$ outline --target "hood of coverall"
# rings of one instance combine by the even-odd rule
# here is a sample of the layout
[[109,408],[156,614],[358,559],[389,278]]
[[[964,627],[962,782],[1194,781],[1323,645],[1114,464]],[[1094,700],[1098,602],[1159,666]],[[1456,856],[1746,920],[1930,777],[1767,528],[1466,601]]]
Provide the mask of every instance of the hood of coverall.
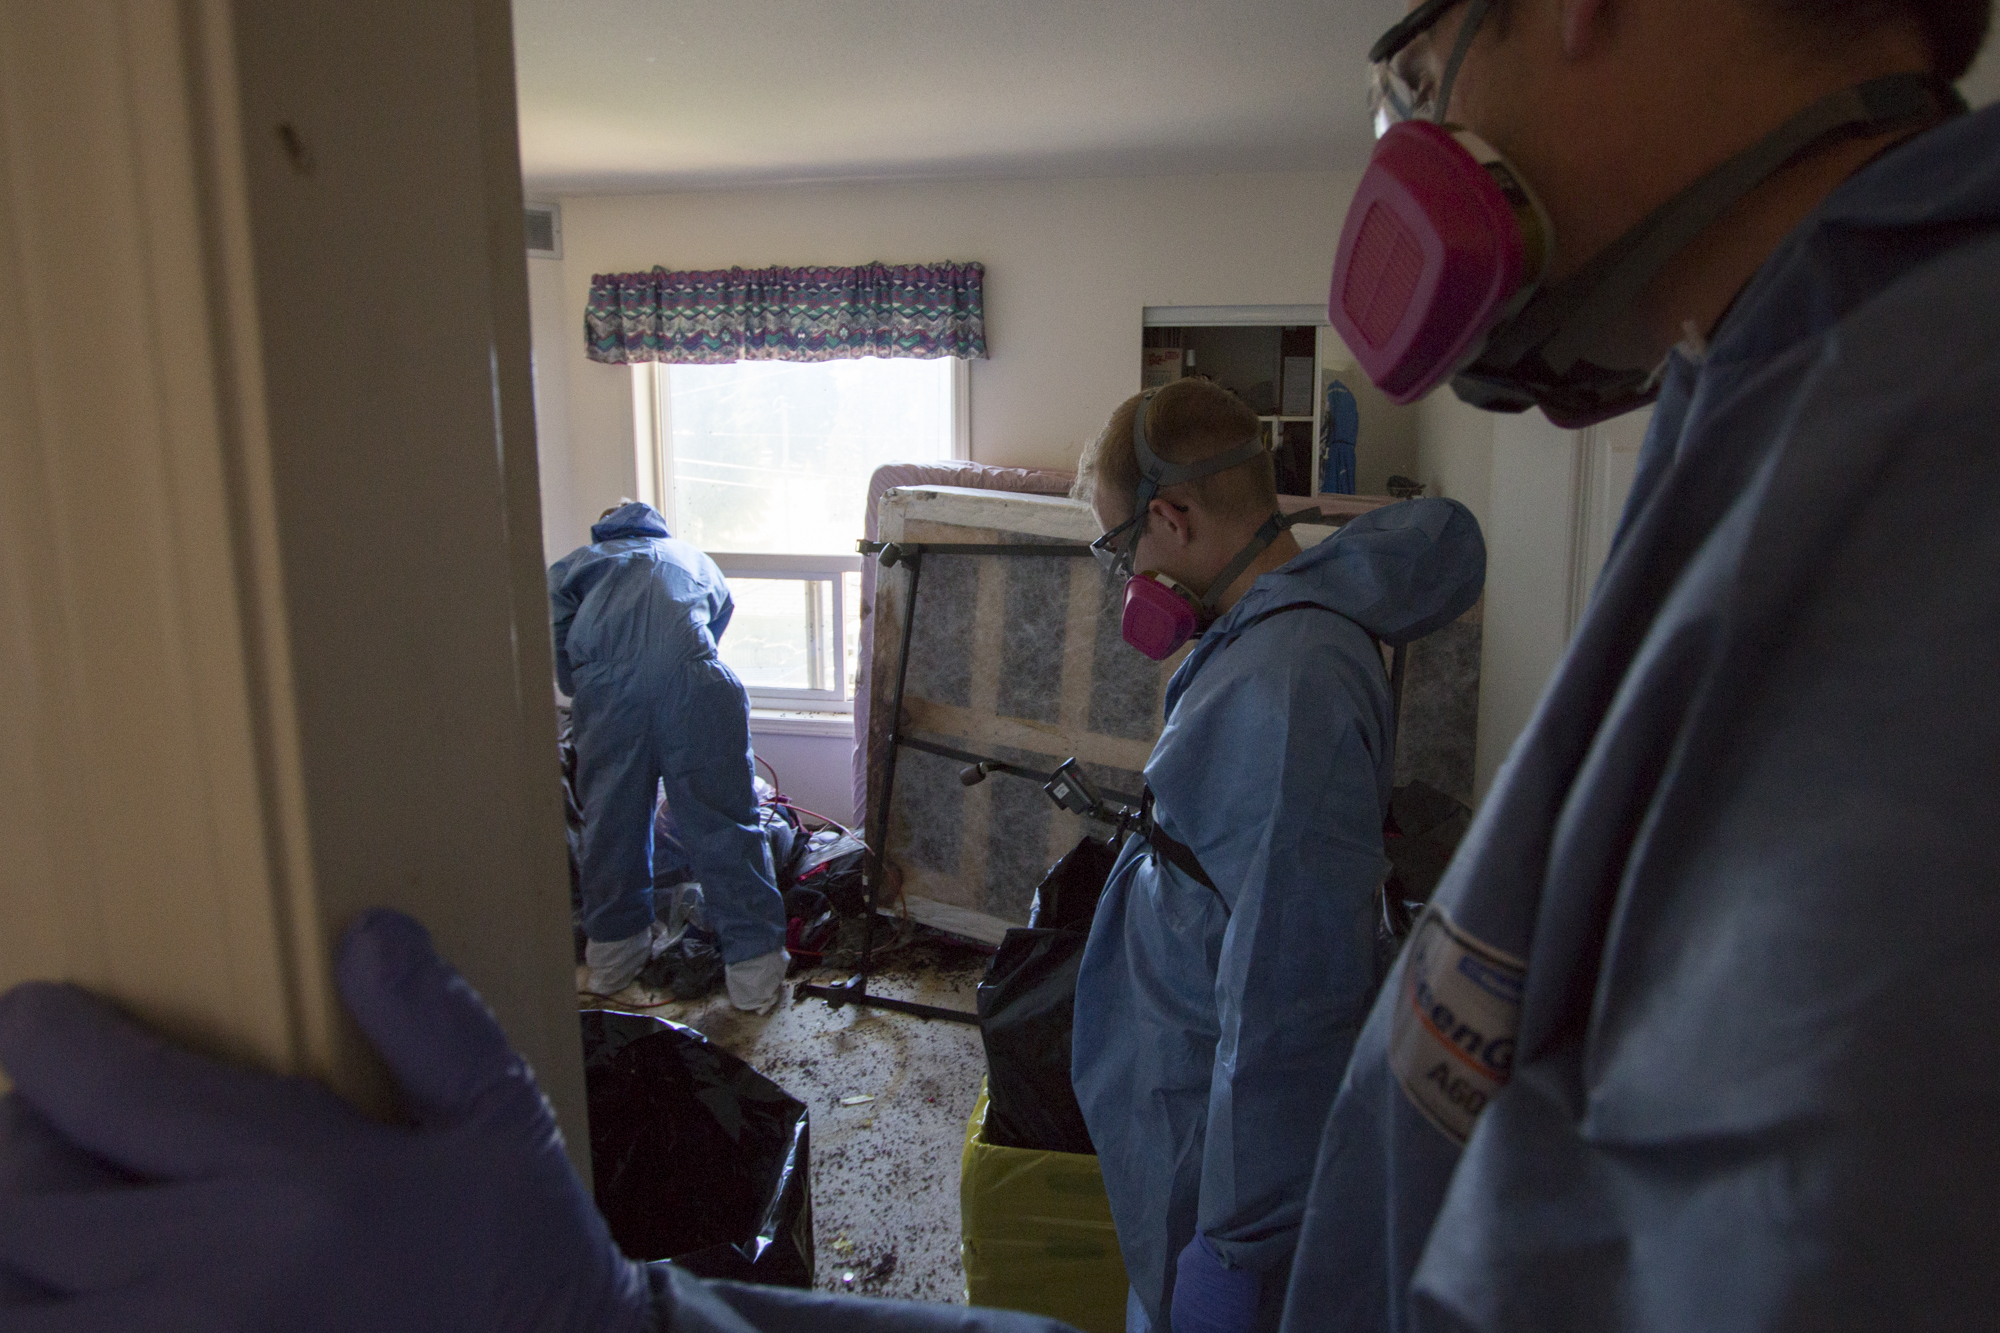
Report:
[[1390,504],[1354,518],[1329,538],[1309,548],[1283,566],[1259,577],[1244,596],[1210,628],[1173,678],[1166,702],[1168,711],[1203,662],[1264,613],[1298,603],[1315,603],[1341,614],[1392,646],[1407,643],[1436,631],[1468,611],[1483,591],[1486,563],[1485,543],[1476,519],[1464,505],[1454,500],[1426,497]]
[[590,532],[592,543],[598,543],[626,537],[666,538],[671,536],[663,517],[653,506],[642,502],[632,502],[623,505],[593,525]]

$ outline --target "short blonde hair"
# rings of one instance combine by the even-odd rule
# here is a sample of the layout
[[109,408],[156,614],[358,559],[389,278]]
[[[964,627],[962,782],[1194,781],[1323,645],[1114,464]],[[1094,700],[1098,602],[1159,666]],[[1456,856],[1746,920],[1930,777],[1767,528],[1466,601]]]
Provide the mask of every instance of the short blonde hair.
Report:
[[[1152,451],[1165,462],[1188,463],[1220,454],[1258,436],[1262,425],[1253,411],[1234,394],[1207,380],[1183,377],[1150,394],[1136,394],[1119,405],[1100,434],[1083,448],[1071,497],[1090,504],[1100,495],[1113,501],[1116,518],[1131,514],[1140,476],[1132,439],[1134,414],[1146,405],[1146,438]],[[1275,463],[1268,451],[1254,460],[1187,483],[1206,510],[1220,514],[1264,517],[1276,510]]]

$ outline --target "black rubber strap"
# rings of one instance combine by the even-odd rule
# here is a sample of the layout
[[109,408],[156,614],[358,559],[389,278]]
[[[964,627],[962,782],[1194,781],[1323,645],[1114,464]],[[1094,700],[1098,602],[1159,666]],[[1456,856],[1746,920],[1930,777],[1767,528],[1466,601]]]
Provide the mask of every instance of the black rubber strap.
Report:
[[1210,583],[1208,592],[1201,598],[1202,609],[1213,612],[1215,602],[1252,562],[1259,555],[1273,544],[1280,535],[1296,525],[1324,522],[1327,517],[1316,508],[1287,515],[1281,512],[1275,513],[1254,533],[1251,539]]
[[1478,358],[1481,366],[1509,366],[1537,353],[1551,370],[1561,374],[1579,361],[1606,320],[1624,309],[1675,255],[1758,185],[1786,165],[1846,138],[1884,132],[1900,125],[1948,117],[1965,107],[1953,88],[1932,76],[1905,73],[1885,76],[1842,90],[1810,105],[1761,140],[1722,163],[1670,199],[1567,278],[1537,294],[1519,316],[1495,331],[1491,346]]
[[1153,817],[1153,794],[1148,786],[1142,793],[1137,831],[1155,852],[1187,876],[1214,893],[1227,916],[1231,914],[1229,904],[1213,881],[1207,874],[1190,847],[1165,833]]
[[[1209,876],[1190,847],[1165,833],[1153,816],[1154,796],[1149,786],[1143,790],[1140,803],[1140,818],[1136,830],[1159,855],[1190,878],[1215,893],[1227,917],[1232,912],[1227,900]],[[1255,625],[1278,615],[1298,610],[1315,609],[1338,615],[1343,614],[1318,602],[1300,601],[1269,609],[1250,618],[1238,630],[1230,642]],[[1392,691],[1399,695],[1400,679],[1392,679]],[[1381,641],[1373,632],[1361,627],[1378,646]],[[1399,666],[1403,650],[1399,646],[1396,651]],[[1392,673],[1392,677],[1400,677],[1400,670]]]

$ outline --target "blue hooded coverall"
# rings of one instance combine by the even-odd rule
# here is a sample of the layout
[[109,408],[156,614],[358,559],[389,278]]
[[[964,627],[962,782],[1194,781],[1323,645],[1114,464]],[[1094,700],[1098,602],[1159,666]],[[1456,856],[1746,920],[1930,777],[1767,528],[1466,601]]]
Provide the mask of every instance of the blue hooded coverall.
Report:
[[2000,837],[2000,108],[1939,126],[1887,152],[1843,183],[1780,247],[1739,297],[1706,351],[1674,355],[1611,556],[1570,649],[1435,895],[1427,948],[1407,948],[1368,1020],[1326,1131],[1291,1288],[1286,1330],[1833,1330],[1989,1327],[2000,1314],[2000,1133]]
[[591,940],[617,941],[645,932],[654,919],[651,861],[656,786],[661,779],[726,964],[761,957],[785,946],[785,918],[765,838],[758,823],[746,692],[734,673],[716,657],[716,643],[728,624],[734,606],[721,572],[704,552],[672,537],[657,510],[631,502],[592,526],[592,544],[572,552],[549,569],[557,682],[572,697],[579,795],[583,816],[579,871],[586,933]]
[[1166,1330],[1177,1256],[1199,1228],[1227,1265],[1262,1276],[1259,1327],[1276,1327],[1317,1139],[1376,983],[1374,894],[1387,869],[1381,839],[1395,756],[1387,675],[1371,633],[1393,644],[1420,637],[1459,616],[1477,600],[1484,581],[1484,548],[1475,519],[1453,500],[1398,503],[1366,514],[1257,581],[1205,634],[1168,683],[1165,726],[1145,769],[1161,827],[1192,850],[1217,891],[1204,887],[1136,837],[1126,841],[1097,908],[1077,983],[1071,1076],[1101,1165],[1135,1302],[1153,1327]]

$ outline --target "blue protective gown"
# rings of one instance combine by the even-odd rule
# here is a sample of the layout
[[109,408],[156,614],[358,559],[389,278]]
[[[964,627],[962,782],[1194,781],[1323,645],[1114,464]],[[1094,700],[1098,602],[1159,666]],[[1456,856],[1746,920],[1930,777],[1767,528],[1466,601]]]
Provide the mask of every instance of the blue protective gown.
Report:
[[572,696],[583,829],[578,865],[586,935],[595,941],[635,936],[653,922],[652,833],[657,784],[662,780],[725,963],[755,958],[784,947],[785,921],[766,842],[758,824],[746,691],[715,651],[734,607],[721,571],[701,550],[671,537],[661,516],[647,504],[627,504],[592,527],[592,542],[552,565],[549,576],[558,685]]
[[1145,769],[1161,827],[1192,849],[1220,895],[1182,873],[1137,838],[1126,841],[1099,903],[1077,983],[1072,1079],[1097,1150],[1135,1299],[1154,1326],[1165,1330],[1176,1256],[1200,1228],[1228,1264],[1263,1276],[1262,1327],[1275,1327],[1321,1127],[1376,983],[1374,892],[1387,870],[1380,835],[1393,772],[1392,715],[1383,660],[1370,634],[1398,643],[1427,633],[1469,609],[1484,584],[1484,549],[1475,519],[1455,501],[1419,500],[1375,510],[1256,582],[1206,633],[1167,686],[1167,723]]
[[2000,1101],[2000,838],[2000,110],[1985,110],[1906,141],[1850,178],[1773,253],[1701,354],[1674,356],[1610,558],[1576,638],[1433,899],[1440,915],[1400,961],[1371,1014],[1326,1130],[1291,1287],[1286,1329],[1814,1330],[1990,1327],[2000,1309],[2000,1161],[1993,1118]]

